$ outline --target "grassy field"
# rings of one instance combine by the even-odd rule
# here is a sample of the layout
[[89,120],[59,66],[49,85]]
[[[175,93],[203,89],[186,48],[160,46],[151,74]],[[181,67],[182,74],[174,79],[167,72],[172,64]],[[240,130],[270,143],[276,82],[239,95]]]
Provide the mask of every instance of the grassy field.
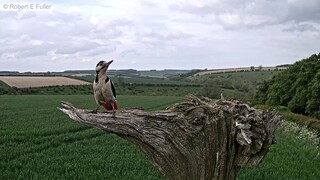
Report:
[[[252,102],[255,93],[261,82],[271,78],[280,71],[251,71],[247,72],[225,73],[191,77],[178,80],[173,80],[158,78],[142,77],[116,76],[110,77],[116,84],[117,95],[140,95],[163,96],[182,96],[190,93],[219,99],[221,92],[225,97],[237,99],[247,102]],[[58,86],[50,87],[28,88],[9,90],[0,90],[0,94],[24,94],[22,95],[33,94],[54,95],[65,94],[69,95],[76,94],[92,94],[92,85],[86,85],[78,86],[72,85],[74,86]],[[95,76],[91,75],[90,76],[74,77],[75,78],[91,82],[92,82]]]
[[[0,116],[0,179],[17,179],[21,178],[26,179],[158,179],[161,177],[142,153],[135,146],[120,138],[114,135],[106,133],[100,130],[89,128],[71,121],[55,107],[60,105],[60,100],[65,100],[73,102],[76,106],[80,107],[93,109],[96,105],[92,96],[83,96],[79,95],[71,96],[38,96],[0,96],[0,107],[1,111]],[[119,101],[120,107],[136,106],[143,107],[149,110],[164,108],[168,105],[181,100],[181,97],[156,97],[120,96]]]
[[277,140],[277,144],[271,146],[270,150],[267,156],[257,168],[247,168],[240,171],[238,175],[238,179],[261,179],[265,180],[274,179],[288,179],[311,180],[315,180],[320,178],[320,152],[318,132],[311,131],[305,127],[301,127],[294,123],[285,121],[279,128],[276,133]]
[[[200,84],[182,81],[177,81],[166,79],[155,78],[145,77],[140,77],[112,76],[111,79],[115,82],[116,90],[118,95],[132,95],[167,96],[183,96],[191,93],[194,94],[198,94],[201,88]],[[4,82],[0,81],[0,95],[8,94],[11,95],[63,95],[88,94],[92,94],[92,82],[95,76],[89,75],[90,76],[73,77],[69,78],[63,77],[18,77],[31,80],[34,79],[41,79],[45,80],[47,78],[56,79],[63,78],[76,81],[82,80],[80,81],[88,84],[86,85],[63,85],[57,86],[51,81],[46,82],[47,84],[43,84],[43,87],[31,87],[36,83],[41,86],[41,82],[36,82],[30,81],[25,83],[26,88],[11,87]],[[3,79],[6,76],[2,76]]]
[[11,86],[10,86],[4,82],[0,80],[0,89],[5,89],[3,90],[11,89]]
[[[129,84],[148,85],[173,85],[180,86],[197,85],[196,83],[192,83],[183,81],[176,81],[163,78],[155,78],[147,77],[129,76],[110,76],[110,77],[114,83],[119,84],[120,78],[123,82],[121,83]],[[84,80],[88,82],[93,82],[95,78],[95,75],[87,75],[89,76],[73,77],[74,78]]]
[[268,80],[272,78],[275,74],[276,75],[281,71],[250,71],[246,72],[241,72],[225,73],[215,74],[199,76],[191,77],[189,78],[193,81],[191,82],[196,82],[203,83],[207,80],[209,79],[213,79],[223,81],[231,81],[232,83],[237,82],[242,82],[247,83],[251,85],[257,85],[264,80]]
[[[138,148],[130,143],[116,136],[97,129],[89,128],[74,122],[56,108],[62,100],[70,101],[77,107],[92,109],[96,106],[93,99],[92,95],[37,95],[35,96],[0,96],[0,179],[164,179],[157,171]],[[318,143],[299,135],[309,133],[305,130],[300,130],[285,122],[277,132],[278,144],[272,146],[268,156],[259,167],[241,170],[238,179],[320,179],[320,157]],[[173,103],[181,101],[183,97],[147,96],[119,96],[118,100],[120,107],[142,107],[148,110],[162,109]]]
[[246,72],[239,72],[225,73],[197,76],[187,77],[192,82],[205,85],[205,87],[208,87],[206,91],[212,89],[216,89],[217,93],[204,93],[205,96],[211,96],[215,98],[219,97],[221,92],[226,97],[232,98],[239,99],[243,101],[252,101],[255,94],[261,83],[265,80],[268,80],[281,71],[250,71]]
[[[196,95],[199,91],[201,87],[191,86],[164,86],[154,85],[150,86],[144,85],[129,85],[125,86],[116,86],[117,95],[141,95],[146,96],[144,95],[155,96],[181,96],[186,95],[191,93]],[[92,85],[72,85],[68,86],[58,86],[44,87],[22,88],[16,88],[4,89],[0,89],[0,94],[7,94],[30,95],[64,95],[87,94],[92,94]]]
[[170,77],[171,76],[182,74],[184,74],[190,72],[190,70],[180,70],[166,69],[168,70],[164,70],[148,71],[139,71],[140,76],[149,77],[166,78]]
[[260,71],[273,71],[284,70],[288,68],[287,66],[283,67],[274,67],[268,66],[270,67],[261,67],[261,69],[258,67],[254,67],[253,66],[254,70],[251,69],[251,67],[243,67],[235,68],[217,69],[207,70],[201,71],[193,75],[195,76],[199,76],[215,74],[227,73],[236,72],[243,72]]

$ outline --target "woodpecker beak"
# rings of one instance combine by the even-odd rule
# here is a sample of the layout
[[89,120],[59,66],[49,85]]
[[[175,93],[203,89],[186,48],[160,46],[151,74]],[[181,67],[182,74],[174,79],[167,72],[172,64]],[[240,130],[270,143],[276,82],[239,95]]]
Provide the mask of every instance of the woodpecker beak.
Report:
[[108,62],[107,61],[107,66],[108,66],[114,61],[112,60]]

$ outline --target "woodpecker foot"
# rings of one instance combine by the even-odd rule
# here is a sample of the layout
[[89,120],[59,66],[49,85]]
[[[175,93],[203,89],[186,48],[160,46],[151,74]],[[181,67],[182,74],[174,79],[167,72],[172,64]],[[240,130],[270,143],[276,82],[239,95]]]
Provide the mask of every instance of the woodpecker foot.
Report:
[[116,119],[116,115],[115,111],[113,111],[112,116],[115,120]]
[[98,111],[96,110],[91,110],[93,111],[89,111],[89,113],[97,114]]

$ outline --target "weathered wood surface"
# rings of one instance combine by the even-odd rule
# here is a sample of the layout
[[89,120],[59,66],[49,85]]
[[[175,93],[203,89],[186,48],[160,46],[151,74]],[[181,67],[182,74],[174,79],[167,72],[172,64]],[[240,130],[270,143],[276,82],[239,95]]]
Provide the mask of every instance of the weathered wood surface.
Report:
[[268,152],[269,148],[275,141],[274,131],[282,120],[282,116],[277,112],[260,112],[241,102],[222,99],[214,101],[208,98],[198,98],[191,95],[186,97],[186,101],[174,105],[164,110],[148,112],[138,109],[127,109],[119,110],[116,115],[117,118],[113,118],[111,113],[91,113],[91,110],[78,109],[68,102],[63,102],[60,109],[72,119],[86,125],[102,129],[116,134],[123,138],[128,140],[139,146],[146,154],[163,175],[171,179],[183,180],[216,179],[235,179],[239,169],[245,167],[258,165]]

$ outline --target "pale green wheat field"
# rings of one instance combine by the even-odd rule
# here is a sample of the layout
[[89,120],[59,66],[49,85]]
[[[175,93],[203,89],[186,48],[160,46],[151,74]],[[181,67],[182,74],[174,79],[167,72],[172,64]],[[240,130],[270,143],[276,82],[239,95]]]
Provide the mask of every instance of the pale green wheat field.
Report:
[[[0,96],[0,179],[164,179],[148,160],[146,156],[134,145],[116,136],[97,129],[90,128],[72,121],[65,115],[57,109],[61,100],[69,101],[79,108],[93,109],[96,105],[91,95],[25,95],[23,96]],[[241,170],[237,179],[320,179],[320,155],[316,136],[309,135],[302,130],[298,130],[289,123],[284,123],[277,132],[278,144],[272,146],[270,151],[266,158],[259,167]],[[183,100],[183,97],[152,96],[120,96],[118,100],[120,107],[142,107],[149,110],[163,109],[169,105]],[[298,134],[304,133],[308,135],[302,136]]]

